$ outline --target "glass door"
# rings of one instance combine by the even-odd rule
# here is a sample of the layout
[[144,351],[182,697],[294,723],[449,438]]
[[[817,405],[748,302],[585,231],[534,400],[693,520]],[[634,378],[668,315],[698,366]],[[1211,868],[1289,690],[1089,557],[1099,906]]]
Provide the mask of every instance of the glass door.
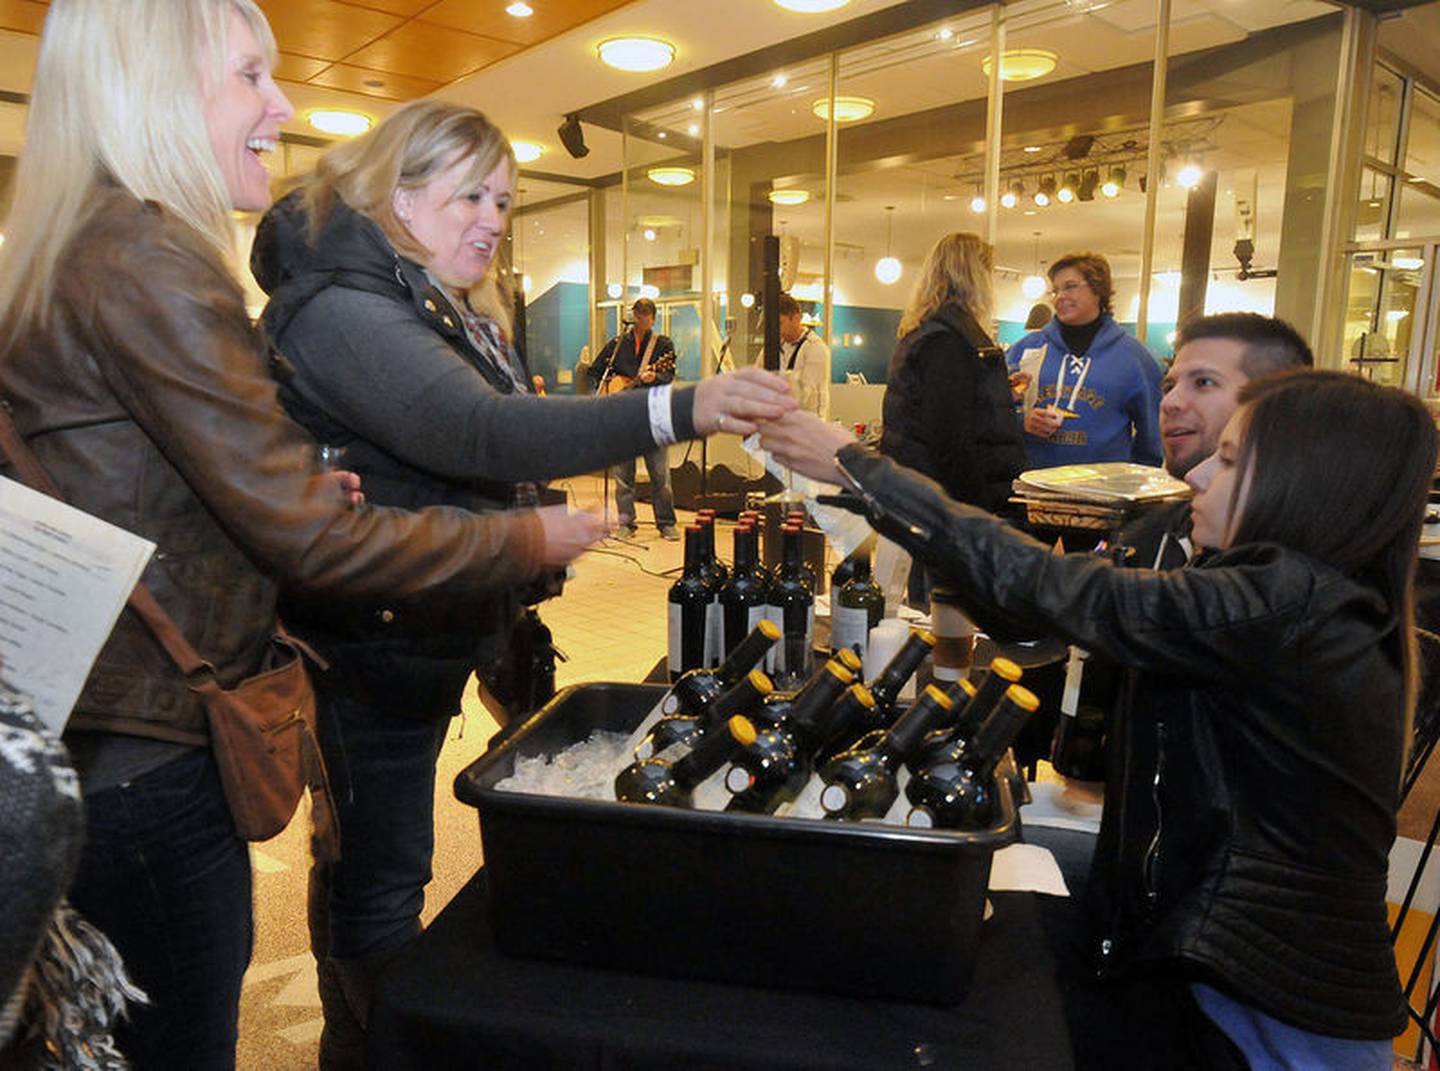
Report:
[[1409,244],[1381,243],[1352,250],[1347,257],[1348,287],[1341,359],[1346,368],[1378,383],[1409,389],[1423,395],[1434,394],[1434,327],[1430,296],[1437,242]]

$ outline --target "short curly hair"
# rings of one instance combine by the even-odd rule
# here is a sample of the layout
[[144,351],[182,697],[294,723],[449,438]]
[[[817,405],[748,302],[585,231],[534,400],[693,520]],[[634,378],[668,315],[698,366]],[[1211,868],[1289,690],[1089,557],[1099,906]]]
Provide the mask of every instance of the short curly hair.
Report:
[[1098,297],[1102,314],[1113,313],[1112,302],[1114,289],[1110,266],[1107,259],[1102,255],[1091,252],[1074,252],[1061,257],[1048,268],[1048,276],[1052,282],[1058,273],[1068,268],[1073,268],[1080,272],[1087,284]]

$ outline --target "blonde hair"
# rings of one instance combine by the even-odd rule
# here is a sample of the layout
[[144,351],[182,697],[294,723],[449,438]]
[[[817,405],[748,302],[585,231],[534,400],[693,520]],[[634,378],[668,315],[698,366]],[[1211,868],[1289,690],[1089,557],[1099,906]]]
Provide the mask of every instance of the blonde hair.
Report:
[[457,189],[456,197],[477,189],[497,166],[507,161],[513,179],[517,164],[507,138],[482,112],[466,106],[435,100],[417,100],[400,107],[371,132],[326,151],[315,168],[300,184],[313,240],[323,226],[338,196],[348,207],[375,222],[398,252],[423,265],[432,254],[411,233],[394,211],[393,194],[400,189],[419,189],[458,160],[468,158],[471,166]]
[[941,238],[928,253],[896,333],[900,338],[916,329],[948,302],[957,302],[969,312],[982,327],[987,326],[992,315],[994,251],[989,243],[973,233],[953,233]]
[[243,19],[273,64],[276,46],[267,21],[250,0],[53,0],[44,25],[14,197],[0,254],[0,320],[16,331],[46,319],[62,254],[86,223],[102,186],[112,181],[137,198],[155,201],[191,227],[227,264],[234,256],[230,195],[209,138],[204,102],[223,80],[231,13]]

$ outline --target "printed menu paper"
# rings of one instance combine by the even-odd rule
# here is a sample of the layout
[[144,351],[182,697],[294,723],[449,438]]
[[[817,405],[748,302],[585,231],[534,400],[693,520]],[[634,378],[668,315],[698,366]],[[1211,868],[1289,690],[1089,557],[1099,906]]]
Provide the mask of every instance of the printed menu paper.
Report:
[[153,543],[12,480],[0,476],[0,672],[9,685],[29,698],[38,717],[56,733],[62,731],[92,666],[155,547]]

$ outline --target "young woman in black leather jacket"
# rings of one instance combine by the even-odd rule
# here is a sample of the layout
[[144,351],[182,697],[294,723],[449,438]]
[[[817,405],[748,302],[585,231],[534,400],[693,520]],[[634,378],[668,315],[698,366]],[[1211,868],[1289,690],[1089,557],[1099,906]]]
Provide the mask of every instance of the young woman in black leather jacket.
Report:
[[[952,502],[932,483],[793,413],[766,429],[764,442],[784,464],[855,490],[876,527],[946,576],[978,621],[995,635],[1057,634],[1128,667],[1132,680],[1117,720],[1101,831],[1088,890],[1093,960],[1101,996],[1132,1009],[1138,987],[1172,1051],[1142,1055],[1146,1067],[1239,1067],[1259,1052],[1282,1053],[1290,1066],[1389,1068],[1389,1040],[1406,1022],[1386,918],[1387,865],[1416,690],[1412,587],[1419,527],[1436,457],[1436,425],[1418,399],[1338,372],[1305,372],[1250,384],[1215,456],[1193,471],[1195,540],[1208,549],[1190,568],[1164,573],[1119,569],[1085,554],[1057,557],[982,511]],[[1079,1054],[1083,1066],[1127,1067],[1125,1053]]]

